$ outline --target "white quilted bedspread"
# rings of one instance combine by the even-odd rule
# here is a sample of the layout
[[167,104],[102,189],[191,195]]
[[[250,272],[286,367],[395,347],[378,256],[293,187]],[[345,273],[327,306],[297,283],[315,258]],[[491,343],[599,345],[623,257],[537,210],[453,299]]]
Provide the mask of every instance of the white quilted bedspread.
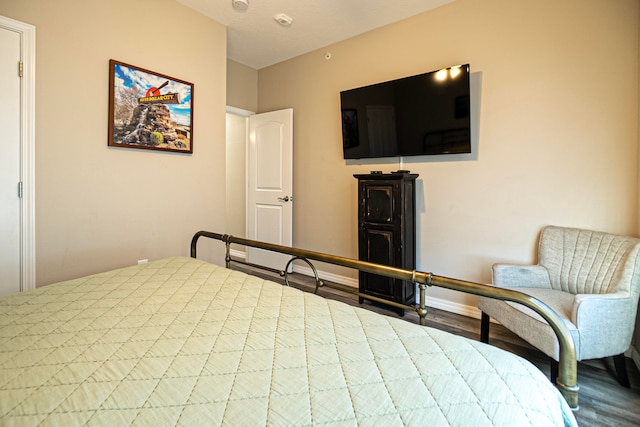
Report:
[[527,426],[576,425],[573,415],[559,393],[539,370],[519,357],[481,343],[373,313],[190,258],[172,258],[65,282],[0,299],[0,425],[10,425],[143,425],[272,426],[332,425]]

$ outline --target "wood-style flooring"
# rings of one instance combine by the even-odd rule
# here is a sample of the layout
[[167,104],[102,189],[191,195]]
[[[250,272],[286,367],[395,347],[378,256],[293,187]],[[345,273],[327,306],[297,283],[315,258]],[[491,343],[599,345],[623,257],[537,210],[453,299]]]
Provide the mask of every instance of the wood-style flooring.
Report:
[[[595,427],[606,426],[635,427],[640,426],[640,374],[634,362],[626,357],[626,363],[632,388],[625,388],[619,385],[615,377],[615,371],[612,358],[578,362],[579,405],[580,409],[574,413],[578,422],[581,427]],[[549,376],[550,372],[549,360],[545,355],[500,325],[492,323],[490,330],[490,344],[519,355],[530,361]],[[428,308],[427,326],[443,330],[475,340],[479,340],[480,330],[480,320],[432,308]],[[324,297],[341,301],[358,307],[358,296],[323,286],[317,293]],[[305,291],[314,292],[316,282],[310,277],[294,273],[288,276],[290,285]],[[267,271],[253,269],[240,264],[232,263],[232,269],[241,270],[282,283],[285,282],[278,275]],[[399,317],[395,311],[376,304],[366,302],[359,306],[393,317]],[[408,311],[402,318],[407,321],[418,323],[417,313]]]

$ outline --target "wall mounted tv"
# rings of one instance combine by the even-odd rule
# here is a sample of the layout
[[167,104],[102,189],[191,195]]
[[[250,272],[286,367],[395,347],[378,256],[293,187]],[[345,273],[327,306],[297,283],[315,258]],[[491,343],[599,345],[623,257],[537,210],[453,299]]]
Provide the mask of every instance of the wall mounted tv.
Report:
[[466,64],[413,76],[344,91],[340,93],[342,121],[343,150],[345,159],[448,154],[471,152],[470,126],[470,92],[469,65]]

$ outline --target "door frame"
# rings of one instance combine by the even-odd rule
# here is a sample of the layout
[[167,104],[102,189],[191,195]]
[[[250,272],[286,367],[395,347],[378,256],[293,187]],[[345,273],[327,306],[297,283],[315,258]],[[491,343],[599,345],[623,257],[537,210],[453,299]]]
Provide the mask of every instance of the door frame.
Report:
[[[242,117],[245,119],[245,156],[243,164],[240,166],[243,168],[245,185],[244,212],[243,210],[244,216],[245,227],[243,235],[238,237],[246,238],[247,234],[247,227],[248,222],[246,190],[248,177],[248,167],[247,165],[248,161],[247,157],[248,143],[248,117],[256,113],[255,112],[227,105],[226,108],[226,113]],[[246,248],[243,246],[237,249],[231,248],[231,255],[246,261]],[[225,168],[233,167],[237,167],[240,165],[230,165],[225,162]]]
[[35,217],[35,82],[36,56],[36,26],[0,16],[0,27],[20,34],[21,38],[20,54],[23,65],[21,83],[21,121],[20,125],[21,135],[21,145],[20,149],[21,159],[20,172],[22,185],[20,238],[21,242],[20,254],[21,262],[21,292],[36,288]]

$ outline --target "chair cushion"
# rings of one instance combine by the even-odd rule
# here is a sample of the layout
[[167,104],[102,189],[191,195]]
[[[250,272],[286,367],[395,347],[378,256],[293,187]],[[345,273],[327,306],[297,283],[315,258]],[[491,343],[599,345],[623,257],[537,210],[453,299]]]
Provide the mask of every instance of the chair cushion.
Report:
[[[507,302],[486,297],[479,297],[478,306],[482,311],[537,348],[555,360],[559,360],[559,347],[557,339],[553,330],[543,318],[534,311],[518,303]],[[518,288],[517,290],[526,294],[530,295],[546,304],[558,314],[564,322],[570,332],[576,346],[577,360],[581,360],[579,349],[580,347],[579,332],[574,324],[570,321],[573,305],[574,295],[553,289],[529,288]]]

